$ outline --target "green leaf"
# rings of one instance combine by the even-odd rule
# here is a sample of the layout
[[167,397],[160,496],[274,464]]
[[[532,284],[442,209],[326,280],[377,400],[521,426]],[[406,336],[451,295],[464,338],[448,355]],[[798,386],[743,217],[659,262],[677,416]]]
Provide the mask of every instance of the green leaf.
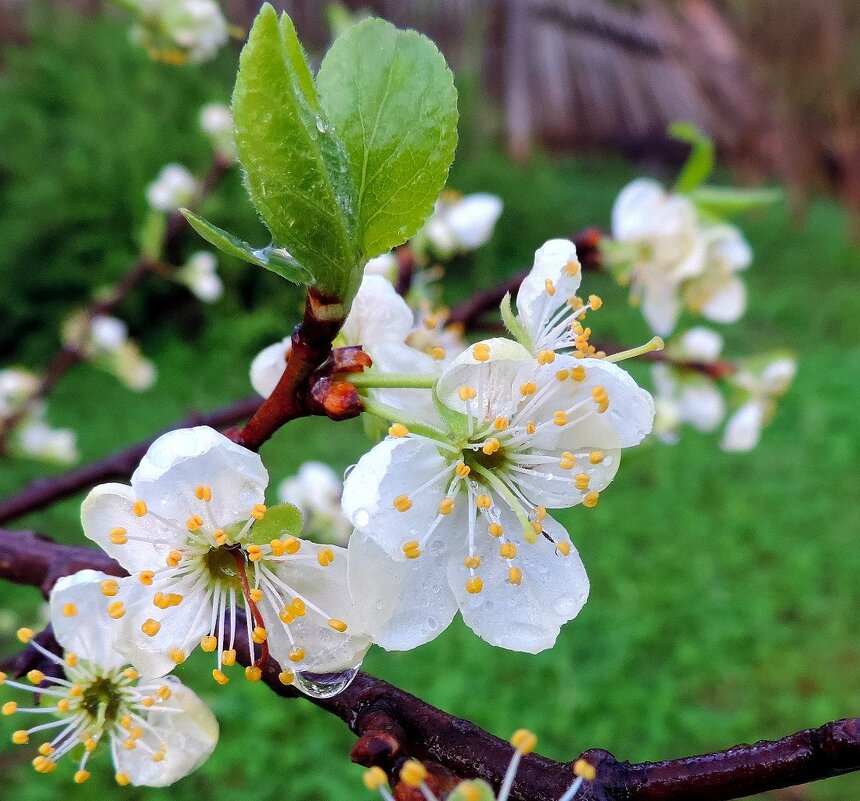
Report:
[[766,207],[783,199],[783,194],[781,190],[776,188],[762,189],[742,189],[727,187],[718,187],[705,185],[697,188],[689,193],[689,197],[700,211],[715,218],[722,219],[742,213]]
[[298,536],[302,533],[303,521],[302,514],[296,506],[286,503],[269,507],[262,520],[256,521],[252,529],[252,540],[258,544],[268,543],[275,539],[280,539],[288,535]]
[[531,352],[534,348],[531,338],[520,321],[515,315],[512,309],[511,293],[507,292],[500,304],[501,317],[506,328],[516,341]]
[[469,780],[459,783],[447,797],[447,801],[495,801],[495,795],[491,787],[483,780],[478,779],[474,780]]
[[677,180],[675,188],[677,192],[689,192],[704,182],[710,175],[713,170],[715,162],[715,149],[713,141],[697,129],[691,122],[675,122],[669,128],[669,132],[672,137],[690,143],[692,148]]
[[430,40],[414,31],[401,31],[381,19],[367,19],[347,29],[327,53],[316,78],[321,104],[348,150],[357,194],[357,230],[360,253],[365,260],[381,254],[412,237],[430,213],[444,185],[457,143],[457,96],[452,76],[441,53]]
[[313,283],[312,276],[284,250],[273,246],[257,249],[230,233],[218,227],[187,209],[180,209],[182,213],[191,226],[201,237],[224,253],[244,261],[270,270],[290,281],[302,285]]
[[355,192],[346,149],[322,111],[309,68],[291,21],[285,14],[279,22],[273,7],[267,3],[259,12],[242,53],[233,99],[237,149],[251,200],[271,232],[276,247],[286,249],[312,277],[320,292],[348,302],[353,296],[361,276],[355,241]]

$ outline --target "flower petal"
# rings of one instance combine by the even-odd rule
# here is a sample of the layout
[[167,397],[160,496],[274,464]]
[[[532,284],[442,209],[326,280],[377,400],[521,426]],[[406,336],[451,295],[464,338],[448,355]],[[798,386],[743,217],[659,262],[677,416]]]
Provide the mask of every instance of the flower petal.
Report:
[[357,344],[369,348],[380,342],[404,342],[412,328],[414,320],[413,313],[405,301],[397,292],[390,281],[379,275],[365,274],[346,320],[341,330],[341,335],[349,345]]
[[700,311],[705,318],[717,323],[731,323],[737,321],[743,314],[746,308],[747,299],[745,283],[737,276],[731,276],[718,284],[708,299],[702,305]]
[[670,335],[676,324],[682,308],[678,297],[678,284],[666,278],[659,280],[652,280],[643,285],[642,313],[646,321],[653,332],[661,336]]
[[287,356],[291,347],[291,337],[286,337],[281,341],[264,348],[253,360],[250,367],[250,381],[253,388],[261,397],[267,398],[271,395],[283,374],[286,367]]
[[[397,373],[433,375],[438,373],[438,365],[429,355],[401,342],[380,342],[368,348],[368,354],[372,357],[374,369],[389,373]],[[438,426],[441,425],[441,419],[434,405],[431,393],[426,389],[386,389],[371,389],[371,394],[382,403],[407,412],[410,417]]]
[[735,411],[729,419],[726,425],[721,442],[721,447],[724,451],[735,452],[751,451],[758,444],[764,422],[766,409],[762,401],[754,400],[744,404]]
[[486,243],[492,235],[494,227],[504,209],[500,197],[487,193],[474,193],[463,197],[449,208],[446,217],[447,224],[457,243],[459,249],[468,251],[477,249]]

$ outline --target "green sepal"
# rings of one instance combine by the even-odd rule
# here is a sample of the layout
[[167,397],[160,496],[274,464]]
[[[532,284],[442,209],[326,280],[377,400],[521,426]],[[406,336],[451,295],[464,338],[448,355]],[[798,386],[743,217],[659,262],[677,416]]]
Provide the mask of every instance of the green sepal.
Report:
[[703,185],[689,192],[689,197],[702,214],[715,220],[721,220],[747,212],[764,208],[783,199],[783,193],[779,188],[747,189]]
[[269,507],[266,511],[265,516],[254,524],[251,530],[251,541],[257,544],[266,544],[275,539],[281,539],[287,536],[300,536],[303,528],[303,517],[301,511],[292,504],[285,503]]
[[715,163],[715,147],[713,141],[696,128],[691,122],[676,122],[669,126],[669,134],[674,138],[689,143],[692,149],[686,161],[676,182],[675,188],[676,192],[689,192],[704,182],[712,173]]
[[468,419],[466,415],[451,409],[443,403],[438,396],[436,386],[432,390],[432,398],[437,411],[442,419],[446,427],[456,436],[466,436],[468,432]]
[[512,304],[511,293],[507,292],[500,304],[500,311],[503,322],[507,330],[516,341],[532,353],[534,352],[534,346],[531,338],[517,316],[513,313]]

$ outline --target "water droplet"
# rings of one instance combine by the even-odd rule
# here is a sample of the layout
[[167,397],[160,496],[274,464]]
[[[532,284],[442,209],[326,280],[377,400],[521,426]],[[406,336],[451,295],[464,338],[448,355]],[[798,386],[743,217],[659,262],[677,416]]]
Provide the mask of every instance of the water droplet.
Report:
[[316,128],[320,133],[324,133],[326,131],[326,127],[321,117],[316,117]]
[[370,521],[370,514],[366,509],[360,508],[355,513],[353,517],[353,524],[358,528],[363,528],[368,526]]
[[343,479],[346,480],[357,465],[354,464],[349,466],[344,470],[343,477]]
[[426,624],[430,632],[439,630],[439,621],[432,617],[427,619]]
[[580,601],[577,597],[571,596],[564,596],[557,599],[554,604],[554,612],[560,616],[568,618],[573,616],[579,609],[581,605]]
[[383,609],[383,604],[382,600],[380,600],[375,603],[375,607],[378,611]]
[[323,674],[306,672],[296,673],[295,680],[295,685],[305,694],[315,698],[329,698],[338,694],[347,688],[356,676],[360,668],[360,664],[346,670],[329,674]]

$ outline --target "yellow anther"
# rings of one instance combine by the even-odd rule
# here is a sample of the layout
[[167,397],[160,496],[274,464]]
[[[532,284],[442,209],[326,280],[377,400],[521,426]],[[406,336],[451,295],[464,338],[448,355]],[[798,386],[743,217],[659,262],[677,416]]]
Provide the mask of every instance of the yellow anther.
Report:
[[377,766],[375,766],[366,770],[363,775],[363,782],[365,786],[369,791],[374,792],[378,791],[380,787],[384,786],[387,782],[387,777],[383,769]]
[[45,675],[41,670],[33,669],[28,671],[26,675],[28,680],[33,684],[36,685],[40,684],[45,679]]
[[596,777],[597,773],[595,768],[588,762],[584,759],[578,759],[573,766],[573,772],[577,777],[581,777],[588,781],[593,781]]
[[439,322],[436,316],[432,315],[428,315],[424,318],[423,323],[424,327],[428,330],[432,330],[436,328]]
[[592,451],[589,455],[589,459],[590,463],[594,465],[602,463],[604,459],[604,455],[601,451]]
[[168,653],[169,658],[177,665],[181,664],[185,661],[186,657],[185,653],[182,649],[178,648],[172,648]]
[[151,570],[144,570],[139,573],[138,578],[141,584],[145,586],[151,586],[153,582],[155,573]]
[[403,554],[409,559],[414,559],[419,557],[421,553],[419,541],[415,540],[411,540],[403,544],[402,549]]
[[283,541],[285,550],[287,554],[293,555],[297,553],[300,549],[301,545],[301,541],[295,537],[289,536]]
[[285,607],[279,614],[279,618],[286,624],[290,624],[294,622],[296,618],[295,612],[289,607]]
[[503,528],[501,524],[494,522],[489,524],[488,528],[488,532],[491,536],[496,537],[501,537],[503,533]]
[[80,685],[76,684],[69,687],[69,696],[75,698],[82,697],[84,692],[84,688]]
[[573,333],[577,336],[583,334],[584,329],[582,325],[579,321],[574,321],[571,325],[571,329]]
[[509,419],[502,417],[497,417],[494,422],[494,426],[496,430],[501,431],[506,429],[510,424]]
[[91,776],[90,772],[82,769],[75,772],[74,777],[74,782],[77,784],[82,784],[86,782]]
[[465,586],[468,593],[473,594],[477,594],[481,592],[483,588],[483,582],[481,578],[477,576],[471,576],[466,582]]
[[459,398],[463,401],[474,399],[476,397],[477,393],[475,389],[471,387],[465,386],[461,386],[458,392]]
[[132,506],[133,513],[138,517],[142,517],[146,515],[148,511],[146,502],[143,500],[136,500]]
[[580,365],[571,369],[571,378],[576,381],[583,381],[586,375],[584,367]]
[[227,544],[227,536],[226,532],[222,529],[218,529],[213,532],[212,536],[214,540],[219,546]]
[[571,453],[566,451],[562,453],[560,458],[559,463],[560,468],[567,470],[572,469],[575,463],[575,456]]
[[464,560],[464,566],[469,569],[477,569],[481,564],[481,557],[477,555],[469,555]]
[[564,382],[566,380],[570,377],[570,370],[566,369],[556,371],[555,376],[556,380],[560,382]]
[[123,747],[127,750],[134,750],[137,745],[137,741],[133,738],[130,737],[123,742]]
[[328,622],[328,626],[334,630],[342,633],[347,630],[347,625],[344,621],[337,619],[330,619]]
[[195,495],[197,499],[202,501],[207,502],[211,501],[212,496],[212,492],[210,487],[205,485],[198,485],[195,491]]
[[335,558],[334,551],[329,547],[324,547],[317,553],[317,559],[319,564],[324,567],[331,565]]
[[0,672],[0,685],[3,685],[8,677],[6,673],[1,671]]
[[507,559],[512,559],[516,556],[517,550],[516,545],[511,542],[505,542],[500,545],[499,553],[502,558]]
[[221,670],[216,668],[212,672],[213,679],[220,685],[226,685],[229,681],[229,677]]
[[547,349],[539,352],[537,356],[538,363],[541,365],[545,365],[553,363],[555,361],[556,355],[554,351]]
[[58,711],[65,713],[69,711],[70,707],[70,701],[66,698],[58,700],[57,705]]
[[234,665],[236,660],[236,653],[235,649],[231,649],[222,651],[222,664],[229,667]]
[[578,274],[580,270],[580,264],[577,260],[573,259],[566,263],[564,270],[567,275],[572,277]]
[[545,289],[549,296],[553,296],[556,292],[555,286],[553,282],[550,278],[545,278]]
[[38,752],[43,756],[52,756],[55,752],[55,748],[48,743],[42,743],[38,748]]
[[558,426],[563,426],[567,424],[568,420],[568,414],[564,411],[556,411],[553,416],[553,422]]
[[565,557],[569,555],[571,551],[571,544],[567,541],[563,540],[556,543],[556,550],[560,553]]
[[581,491],[587,490],[590,482],[590,478],[588,474],[584,473],[580,473],[574,476],[574,484],[576,488]]
[[118,545],[122,545],[128,542],[127,529],[120,527],[115,527],[109,533],[109,539],[112,544]]
[[414,788],[419,788],[424,782],[427,776],[427,770],[419,761],[410,759],[405,762],[401,768],[400,773],[400,778],[403,783],[409,787]]
[[543,530],[542,524],[539,520],[535,520],[530,522],[530,526],[533,530],[534,534],[539,535],[541,534]]
[[457,787],[457,791],[460,797],[462,797],[463,801],[482,801],[486,796],[484,791],[478,783],[474,781],[463,781]]
[[522,754],[530,754],[535,748],[537,744],[537,737],[530,731],[526,729],[518,729],[511,737],[510,741],[514,748]]
[[301,662],[305,657],[305,650],[300,647],[295,647],[288,652],[288,657],[290,661],[297,663]]
[[262,672],[260,668],[256,666],[252,665],[245,668],[245,676],[248,681],[255,682],[259,681],[262,677]]
[[491,508],[492,504],[492,500],[490,496],[485,494],[477,495],[476,504],[478,508],[485,511]]
[[79,660],[77,655],[73,652],[66,652],[64,661],[65,665],[69,667],[73,667],[77,666]]
[[491,455],[499,451],[501,447],[501,443],[497,438],[493,437],[488,439],[484,444],[482,448],[483,453],[487,455]]
[[527,435],[534,435],[536,431],[536,425],[535,421],[528,421],[525,427]]
[[132,667],[128,667],[122,671],[124,676],[129,680],[134,681],[140,678],[140,674],[139,671]]
[[597,386],[592,389],[592,398],[598,405],[598,409],[599,413],[603,413],[608,409],[609,403],[609,399],[607,394],[605,388],[601,386]]
[[153,707],[155,704],[155,699],[152,697],[146,697],[140,702],[144,707],[149,708]]
[[154,753],[151,758],[152,762],[158,763],[164,760],[166,755],[165,750],[164,752],[163,748]]
[[445,497],[440,503],[438,509],[439,513],[443,515],[448,515],[453,511],[455,503],[454,498],[450,497]]
[[545,507],[540,505],[535,507],[534,512],[535,519],[540,521],[544,520],[547,516],[547,511]]
[[293,684],[295,680],[295,674],[292,670],[284,669],[278,675],[278,679],[280,683],[286,686],[289,686]]
[[250,515],[252,518],[258,521],[262,520],[265,516],[267,511],[266,505],[261,503],[262,504],[256,504],[252,509]]
[[508,580],[510,584],[515,585],[519,585],[522,580],[522,570],[516,567],[510,567],[508,571]]
[[128,730],[132,728],[132,721],[130,715],[126,715],[121,719],[120,724],[124,729]]
[[17,711],[18,706],[16,702],[12,701],[7,701],[9,702],[4,703],[0,710],[4,716],[9,716],[13,714]]
[[115,782],[120,786],[129,786],[131,779],[127,774],[122,772],[115,773]]
[[259,626],[255,626],[252,632],[252,637],[253,641],[257,644],[261,644],[268,639],[268,634],[264,627]]
[[91,753],[97,748],[98,742],[95,738],[90,737],[85,740],[84,743],[85,750]]
[[254,562],[262,560],[262,547],[254,542],[246,547],[246,552],[248,557],[250,561]]
[[599,310],[603,304],[602,300],[598,295],[593,294],[588,297],[589,304],[594,311]]
[[390,426],[388,431],[389,435],[396,438],[401,438],[406,437],[409,433],[408,428],[404,425],[400,423],[395,423]]
[[213,635],[206,635],[201,640],[201,649],[207,653],[211,653],[215,651],[217,647],[217,638]]
[[520,387],[520,391],[521,395],[526,396],[532,395],[536,392],[537,386],[535,382],[524,382]]
[[13,733],[11,739],[12,743],[18,745],[23,745],[29,743],[29,733],[25,730],[18,730]]
[[412,502],[407,495],[399,495],[394,499],[393,504],[394,508],[401,512],[405,512],[412,508]]
[[581,309],[585,304],[581,297],[575,295],[568,298],[567,303],[569,307],[575,311]]
[[285,553],[285,547],[283,542],[279,539],[273,539],[269,543],[273,557],[282,557]]
[[55,769],[56,765],[54,761],[42,756],[38,756],[31,762],[38,773],[50,773]]
[[62,611],[64,616],[69,617],[73,617],[78,614],[78,610],[77,606],[73,603],[69,602],[69,603],[64,604]]
[[459,462],[455,469],[456,475],[461,478],[467,477],[471,473],[471,468],[463,462]]
[[447,353],[445,349],[439,346],[431,346],[427,352],[435,361],[440,361],[446,358]]
[[145,621],[141,626],[141,631],[149,637],[154,637],[159,632],[161,625],[158,621],[151,618]]
[[199,530],[204,524],[203,518],[198,515],[194,515],[186,521],[186,527],[189,532],[195,532]]
[[111,618],[117,620],[121,618],[125,615],[125,608],[123,602],[119,601],[115,601],[108,604],[107,611]]
[[479,362],[487,362],[490,358],[490,347],[485,343],[480,343],[473,346],[472,351],[472,355],[475,360]]
[[173,568],[177,567],[182,558],[181,551],[173,550],[169,552],[166,558],[166,563],[169,567]]
[[304,601],[301,598],[295,597],[291,603],[291,607],[293,611],[296,616],[300,617],[305,615],[307,611],[307,607]]
[[592,490],[586,494],[583,498],[583,505],[588,508],[592,508],[598,505],[599,497],[599,493]]

